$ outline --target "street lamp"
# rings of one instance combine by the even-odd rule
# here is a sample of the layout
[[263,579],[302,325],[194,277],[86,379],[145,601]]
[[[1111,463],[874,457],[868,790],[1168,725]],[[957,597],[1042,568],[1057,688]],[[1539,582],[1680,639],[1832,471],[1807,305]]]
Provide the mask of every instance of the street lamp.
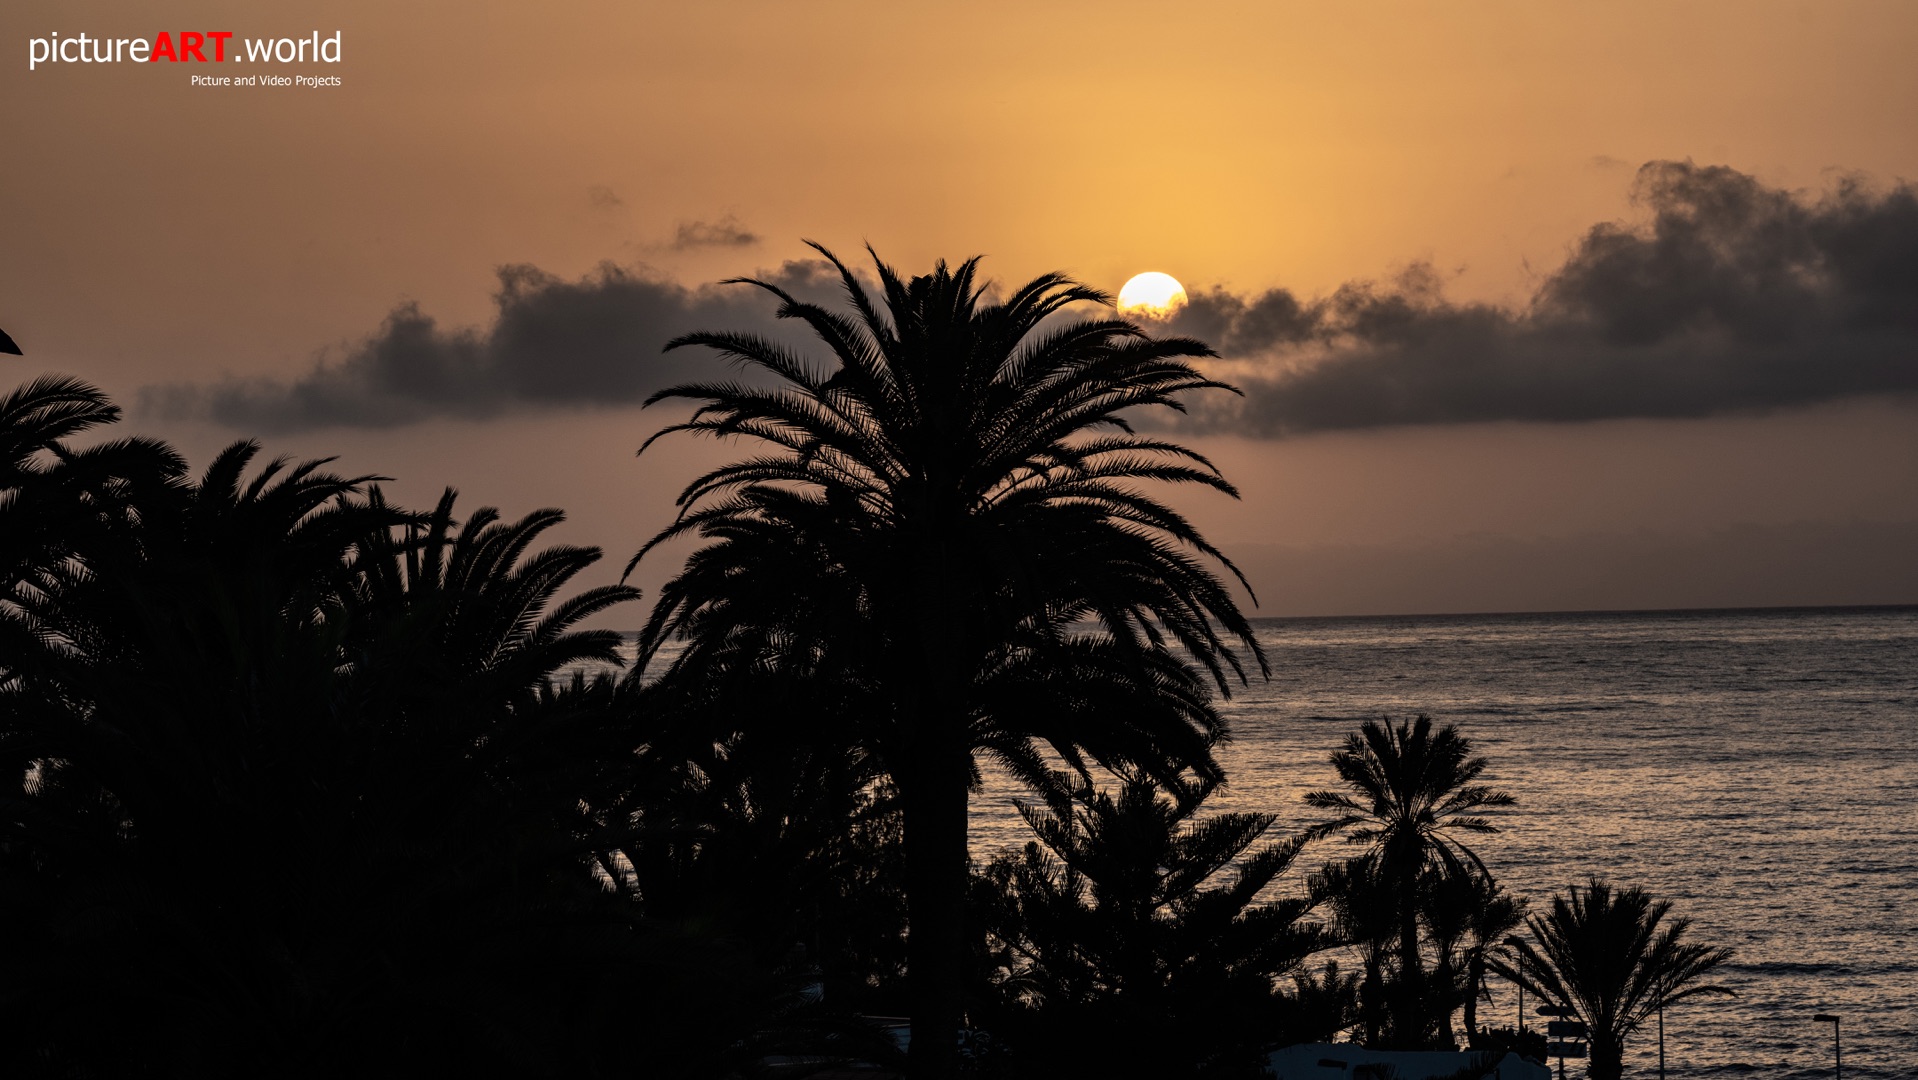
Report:
[[1814,1022],[1829,1022],[1833,1024],[1834,1030],[1834,1072],[1835,1080],[1842,1080],[1842,1058],[1840,1036],[1840,1017],[1834,1014],[1819,1013],[1813,1017]]
[[1666,1080],[1665,1040],[1663,1018],[1664,995],[1661,990],[1659,998],[1657,1012],[1658,1022],[1658,1047],[1659,1063],[1658,1070],[1659,1080]]
[[1659,1080],[1666,1080],[1666,1063],[1663,1012],[1669,988],[1662,979],[1655,991],[1657,997]]

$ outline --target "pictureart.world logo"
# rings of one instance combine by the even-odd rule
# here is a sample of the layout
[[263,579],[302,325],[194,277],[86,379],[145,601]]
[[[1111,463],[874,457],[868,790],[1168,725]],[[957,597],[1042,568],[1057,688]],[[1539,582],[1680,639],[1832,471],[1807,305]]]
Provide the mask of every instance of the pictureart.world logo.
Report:
[[[54,32],[28,40],[29,71],[37,71],[40,67],[131,63],[205,64],[230,63],[275,64],[341,64],[343,57],[343,30],[325,36],[318,29],[302,36],[239,37],[234,31],[158,31],[150,36],[112,37]],[[197,86],[341,86],[340,76],[228,75],[194,74],[190,84]]]

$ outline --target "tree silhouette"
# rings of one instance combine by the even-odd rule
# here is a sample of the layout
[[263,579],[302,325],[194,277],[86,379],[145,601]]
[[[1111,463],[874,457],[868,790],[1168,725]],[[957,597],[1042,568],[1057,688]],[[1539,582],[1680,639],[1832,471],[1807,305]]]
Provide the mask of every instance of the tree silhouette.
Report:
[[1553,900],[1550,911],[1527,920],[1536,944],[1520,943],[1515,962],[1495,960],[1492,968],[1549,1001],[1571,1008],[1589,1029],[1589,1074],[1593,1080],[1620,1080],[1625,1040],[1661,1008],[1700,995],[1730,995],[1733,991],[1703,980],[1730,959],[1732,951],[1684,941],[1690,920],[1668,917],[1671,903],[1653,900],[1640,888],[1617,889],[1594,876],[1582,890],[1575,886]]
[[833,737],[869,747],[896,781],[904,809],[914,1075],[940,1077],[954,1069],[963,966],[967,796],[981,752],[1034,779],[1045,773],[1042,745],[1079,771],[1091,760],[1177,783],[1183,774],[1216,775],[1209,749],[1220,728],[1203,676],[1223,689],[1241,670],[1233,639],[1265,666],[1230,592],[1205,561],[1231,565],[1176,512],[1135,488],[1137,481],[1187,483],[1236,494],[1207,460],[1176,443],[1133,433],[1126,416],[1155,407],[1181,409],[1179,394],[1222,387],[1187,363],[1212,352],[1194,339],[1150,337],[1125,319],[1064,317],[1069,304],[1110,300],[1057,274],[1042,275],[992,303],[975,276],[977,259],[907,280],[875,257],[880,302],[833,253],[814,245],[837,269],[852,310],[844,314],[799,299],[771,282],[748,281],[779,298],[778,316],[803,322],[830,353],[823,366],[770,339],[739,333],[692,333],[667,347],[708,346],[770,383],[720,381],[673,387],[650,399],[697,402],[692,418],[657,432],[749,437],[768,449],[695,479],[680,495],[681,516],[640,551],[691,533],[710,541],[662,591],[642,636],[642,657],[673,635],[689,642],[665,677],[717,681],[773,667],[825,674],[828,684],[864,695]]
[[[1477,1006],[1486,995],[1485,978],[1491,959],[1505,951],[1504,940],[1523,923],[1526,903],[1508,893],[1486,873],[1473,872],[1461,875],[1430,876],[1422,917],[1435,952],[1431,994],[1447,994],[1460,1005],[1466,1042],[1476,1048],[1479,1038]],[[1448,1009],[1441,1039],[1450,1044],[1455,1040]]]
[[[1229,813],[1194,819],[1205,790],[1172,801],[1150,782],[1134,780],[1114,795],[1082,789],[1048,808],[1019,805],[1036,838],[1019,857],[999,856],[975,880],[975,898],[994,950],[997,1017],[1026,1070],[1036,1074],[1262,1075],[1264,1046],[1306,1035],[1292,1025],[1294,1004],[1276,983],[1329,941],[1317,925],[1303,921],[1314,902],[1303,896],[1262,898],[1303,847],[1299,839],[1257,845],[1276,818],[1269,814]],[[1334,968],[1332,994],[1340,989]]]
[[629,807],[644,824],[623,847],[626,882],[651,918],[696,923],[748,943],[759,962],[822,983],[827,1003],[881,1015],[899,1014],[906,924],[899,869],[897,800],[871,757],[860,748],[820,745],[813,725],[832,722],[829,716],[794,717],[811,695],[785,692],[776,681],[759,702],[724,695],[726,705],[779,709],[794,722],[783,728],[767,728],[688,746],[671,728],[685,728],[687,702],[648,700],[648,715],[671,717],[647,728],[665,739],[647,741]]
[[1331,926],[1339,942],[1357,951],[1360,970],[1353,975],[1351,1024],[1356,1027],[1357,1040],[1364,1046],[1384,1046],[1393,1028],[1391,1006],[1392,965],[1398,934],[1400,905],[1398,893],[1367,859],[1357,858],[1326,865],[1312,877],[1312,888],[1332,917]]
[[1439,880],[1487,874],[1482,862],[1458,834],[1490,834],[1499,830],[1479,814],[1488,809],[1514,805],[1512,795],[1475,783],[1488,765],[1484,757],[1472,757],[1470,743],[1450,724],[1434,732],[1429,717],[1419,716],[1413,722],[1367,721],[1330,760],[1347,790],[1317,790],[1305,795],[1306,804],[1338,815],[1310,829],[1308,836],[1321,837],[1343,832],[1348,842],[1367,845],[1367,850],[1343,875],[1348,884],[1372,896],[1389,896],[1395,925],[1396,952],[1389,988],[1378,972],[1368,972],[1367,985],[1389,1021],[1376,1036],[1384,1045],[1408,1049],[1450,1045],[1443,1030],[1449,1022],[1453,996],[1447,987],[1430,986],[1421,948],[1421,914]]
[[7,1012],[46,1043],[26,1049],[83,1060],[111,1049],[83,1034],[87,1023],[112,1025],[122,1046],[177,1067],[223,1045],[239,1052],[314,1037],[283,1022],[311,997],[276,994],[296,965],[270,947],[273,925],[310,925],[304,916],[344,882],[301,880],[340,839],[339,831],[311,826],[350,820],[351,789],[300,781],[328,775],[352,752],[344,740],[326,738],[340,620],[327,618],[351,572],[341,554],[381,517],[346,511],[362,482],[274,462],[248,483],[244,474],[256,448],[240,443],[219,456],[198,481],[171,474],[139,491],[64,484],[65,463],[26,487],[45,520],[74,522],[78,545],[63,558],[41,562],[16,582],[8,604],[40,640],[38,650],[9,654],[2,738],[11,756],[31,762],[25,783],[6,793],[8,953],[45,973],[32,996],[16,997],[25,984],[9,979]]
[[[38,377],[0,398],[0,568],[9,596],[0,600],[0,618],[11,635],[21,630],[11,593],[33,589],[32,577],[74,557],[81,557],[112,533],[124,534],[133,526],[128,514],[139,501],[151,498],[184,475],[185,463],[170,447],[149,439],[114,439],[84,449],[71,446],[70,437],[118,421],[120,412],[99,389],[69,376]],[[0,655],[17,657],[34,651],[41,641],[29,633],[10,637],[11,646]]]
[[590,1076],[645,1070],[666,1075],[733,1075],[757,1070],[770,1052],[884,1060],[892,1045],[878,1033],[803,1015],[794,983],[718,932],[647,917],[638,899],[615,888],[613,853],[638,847],[634,765],[650,732],[637,688],[575,667],[617,664],[618,634],[578,628],[579,621],[637,594],[625,585],[573,590],[597,549],[538,546],[557,510],[508,521],[489,508],[458,519],[451,491],[424,515],[388,506],[372,478],[331,475],[323,462],[259,462],[256,444],[233,444],[196,477],[165,444],[129,438],[77,449],[73,438],[119,417],[102,393],[78,381],[50,376],[0,397],[0,756],[14,779],[0,789],[0,1010],[8,1023],[0,1064],[5,1075],[336,1075],[351,1071]]

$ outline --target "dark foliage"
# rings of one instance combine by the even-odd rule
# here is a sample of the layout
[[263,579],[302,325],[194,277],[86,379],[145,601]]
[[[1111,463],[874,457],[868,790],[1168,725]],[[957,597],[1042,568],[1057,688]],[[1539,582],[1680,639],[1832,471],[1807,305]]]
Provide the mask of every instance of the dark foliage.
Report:
[[162,445],[133,439],[77,450],[65,440],[118,414],[93,388],[49,378],[0,401],[0,525],[7,575],[0,598],[0,749],[15,779],[0,795],[0,1009],[12,1034],[0,1051],[8,1075],[163,1076],[402,1074],[717,1075],[757,1062],[793,1001],[789,984],[726,943],[647,919],[595,875],[594,852],[619,846],[629,823],[594,809],[618,802],[632,753],[635,711],[610,681],[551,683],[566,665],[615,662],[613,635],[573,629],[578,621],[634,594],[622,585],[556,598],[597,550],[532,547],[560,515],[546,510],[509,525],[488,509],[456,522],[450,493],[430,515],[388,508],[368,478],[330,475],[322,462],[253,464],[257,447],[236,443],[197,479]]
[[[791,726],[682,745],[675,740],[648,744],[640,769],[648,781],[635,787],[626,808],[644,824],[623,845],[617,879],[650,915],[741,942],[761,964],[816,980],[831,1003],[879,1016],[903,1012],[905,918],[897,798],[869,755],[855,749],[819,746],[809,741],[828,717],[809,722],[792,716],[802,696],[786,694],[758,705],[783,711]],[[651,702],[680,716],[671,735],[685,735],[690,701],[666,699],[671,687],[657,687]],[[737,695],[720,696],[734,707],[754,707]]]
[[1300,979],[1304,1005],[1284,994],[1281,979],[1327,942],[1317,925],[1304,920],[1313,903],[1304,897],[1271,895],[1276,880],[1293,863],[1302,841],[1258,844],[1274,820],[1270,815],[1238,813],[1194,819],[1204,790],[1171,801],[1149,782],[1134,780],[1115,796],[1082,788],[1048,808],[1020,807],[1037,838],[1017,857],[1001,856],[975,877],[975,910],[989,938],[972,1018],[1007,1043],[1022,1075],[1259,1076],[1265,1048],[1321,1035],[1328,1002],[1345,988],[1334,968],[1325,984]]

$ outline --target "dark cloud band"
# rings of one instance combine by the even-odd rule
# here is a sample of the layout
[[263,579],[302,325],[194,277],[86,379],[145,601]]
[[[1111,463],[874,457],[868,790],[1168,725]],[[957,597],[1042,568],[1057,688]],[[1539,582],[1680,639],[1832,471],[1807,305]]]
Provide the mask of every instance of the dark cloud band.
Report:
[[1242,360],[1230,376],[1248,392],[1243,400],[1200,410],[1194,425],[1267,437],[1322,430],[1503,420],[1562,421],[1625,417],[1690,417],[1809,404],[1848,396],[1918,393],[1918,189],[1906,184],[1882,191],[1848,180],[1815,200],[1799,197],[1729,168],[1657,161],[1640,169],[1633,194],[1649,213],[1643,225],[1603,224],[1590,229],[1523,310],[1447,301],[1431,268],[1418,265],[1388,284],[1354,283],[1309,303],[1282,289],[1245,299],[1222,291],[1198,292],[1173,328],[1217,343],[1226,357]]
[[[1198,429],[1272,437],[1326,430],[1509,420],[1554,422],[1622,417],[1689,417],[1809,404],[1843,397],[1918,393],[1918,189],[1906,183],[1884,190],[1847,180],[1815,199],[1776,189],[1729,168],[1656,161],[1639,170],[1633,194],[1648,216],[1639,224],[1592,227],[1522,309],[1449,301],[1432,269],[1419,265],[1384,283],[1357,282],[1310,301],[1281,288],[1248,298],[1217,289],[1197,292],[1170,329],[1215,343],[1245,398],[1201,403],[1185,422]],[[661,355],[664,342],[690,330],[725,328],[774,333],[771,298],[744,287],[691,289],[609,266],[574,282],[521,265],[501,270],[497,320],[490,329],[445,329],[412,304],[395,309],[375,334],[298,378],[148,388],[142,405],[158,414],[204,416],[247,431],[400,425],[435,416],[489,416],[522,409],[631,404],[674,382],[712,374],[711,358],[692,351]],[[795,291],[828,297],[834,285],[814,264],[789,263],[773,276]],[[724,222],[680,237],[693,245],[750,243],[751,236]]]
[[[165,385],[144,390],[141,410],[162,416],[206,418],[240,429],[270,433],[324,427],[392,427],[439,416],[485,417],[529,409],[634,405],[665,385],[712,375],[712,358],[690,352],[662,353],[665,341],[696,329],[731,327],[777,334],[766,294],[738,286],[693,290],[607,265],[578,281],[565,281],[529,266],[509,266],[499,270],[498,315],[490,330],[445,329],[411,302],[394,309],[376,333],[293,381],[232,379],[208,385]],[[816,293],[832,286],[818,263],[788,263],[770,277],[792,291]]]

